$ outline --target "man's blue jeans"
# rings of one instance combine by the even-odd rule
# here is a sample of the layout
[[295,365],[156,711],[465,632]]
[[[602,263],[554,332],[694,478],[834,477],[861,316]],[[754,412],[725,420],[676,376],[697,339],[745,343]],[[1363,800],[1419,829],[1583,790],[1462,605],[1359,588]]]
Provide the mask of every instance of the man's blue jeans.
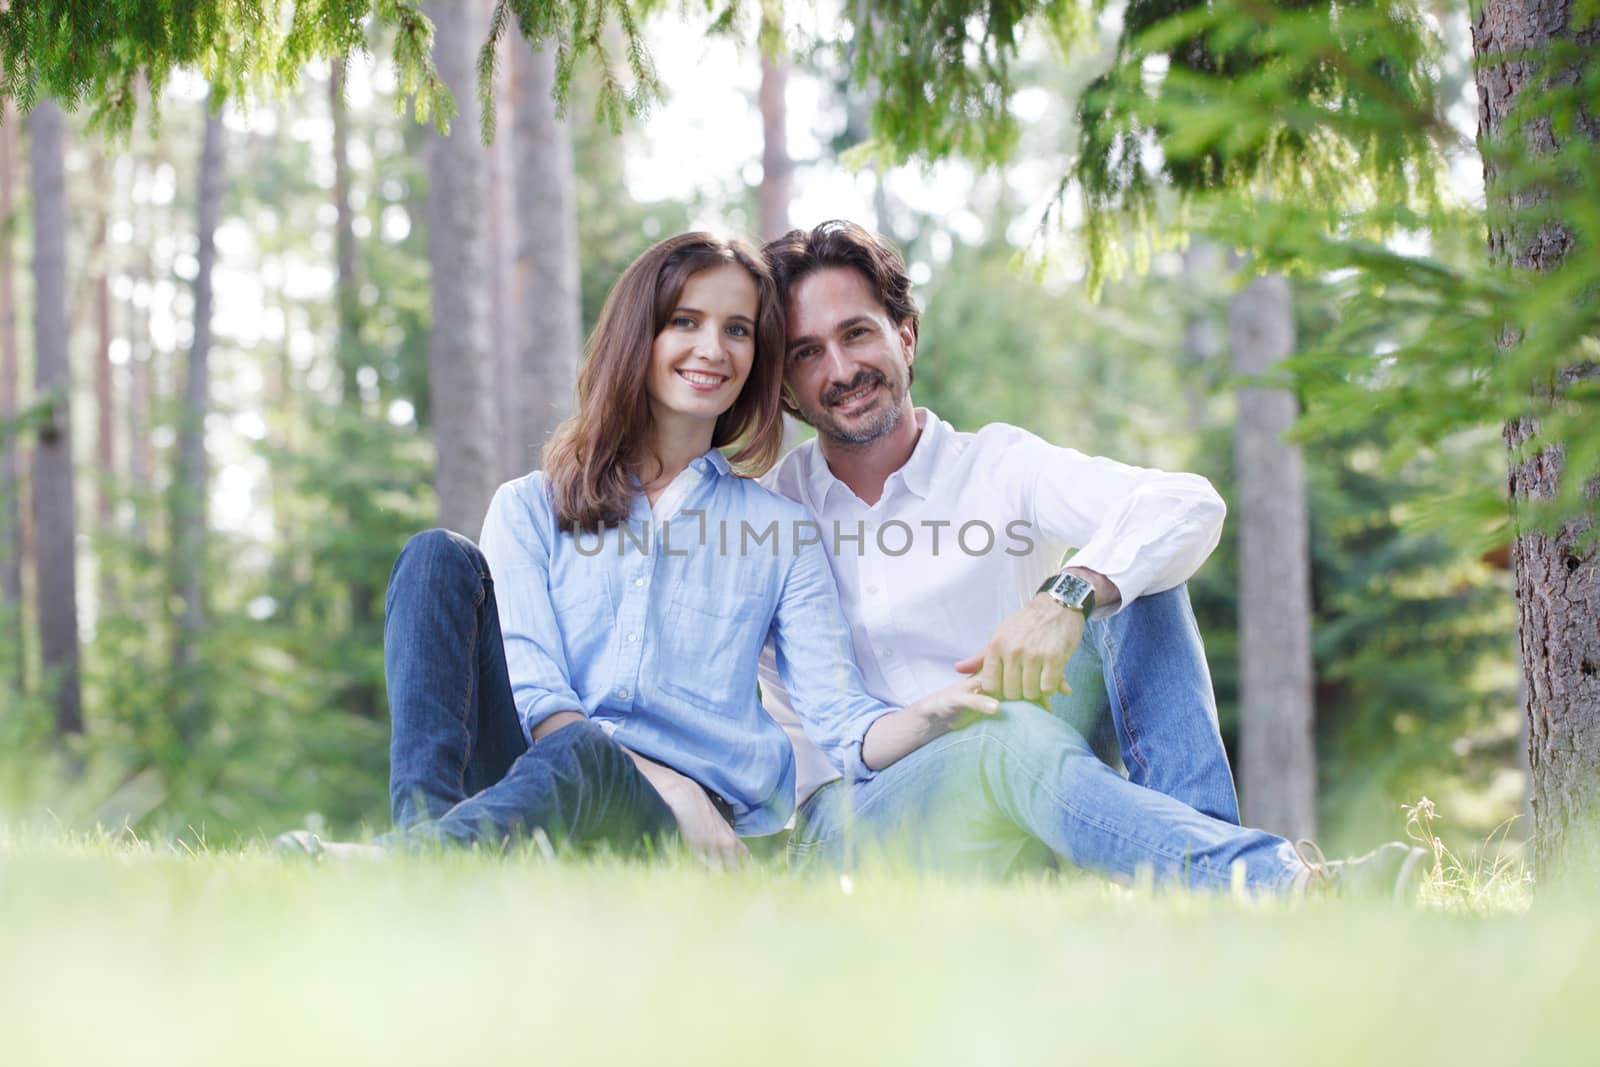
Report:
[[[1184,587],[1137,599],[1109,619],[1092,621],[1065,674],[1074,694],[1057,702],[1055,715],[1027,702],[1004,702],[999,715],[945,735],[854,786],[839,781],[824,787],[803,806],[790,846],[791,861],[850,865],[877,854],[928,869],[998,874],[1047,859],[1051,854],[1086,868],[1131,878],[1147,869],[1161,883],[1226,889],[1239,863],[1247,885],[1264,890],[1286,890],[1303,868],[1288,841],[1240,826],[1232,778],[1219,732],[1208,667]],[[1097,757],[1084,736],[1108,716],[1129,775],[1125,778]]]
[[444,844],[501,846],[543,831],[551,840],[575,845],[604,843],[626,852],[676,828],[671,812],[623,749],[590,721],[565,726],[530,746],[524,737],[511,692],[491,577],[485,557],[470,540],[445,530],[429,530],[410,539],[392,570],[386,598],[385,669],[392,724],[390,793],[396,831],[377,839],[386,847],[425,848]]

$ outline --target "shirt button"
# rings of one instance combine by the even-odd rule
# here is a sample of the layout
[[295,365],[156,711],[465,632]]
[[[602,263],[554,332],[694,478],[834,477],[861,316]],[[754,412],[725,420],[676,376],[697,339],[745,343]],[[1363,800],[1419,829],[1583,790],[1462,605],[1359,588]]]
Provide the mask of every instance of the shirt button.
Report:
[[635,633],[628,633],[625,637],[626,643],[631,644],[635,643],[639,636]]
[[642,588],[645,584],[645,580],[642,576],[634,579],[633,585],[637,588]]
[[884,653],[885,658],[893,658],[894,654],[894,649],[887,649]]
[[616,690],[616,694],[619,698],[626,699],[630,698],[630,690],[624,687]]
[[878,587],[875,585],[870,585],[866,587],[866,592],[870,595],[876,595],[878,592]]

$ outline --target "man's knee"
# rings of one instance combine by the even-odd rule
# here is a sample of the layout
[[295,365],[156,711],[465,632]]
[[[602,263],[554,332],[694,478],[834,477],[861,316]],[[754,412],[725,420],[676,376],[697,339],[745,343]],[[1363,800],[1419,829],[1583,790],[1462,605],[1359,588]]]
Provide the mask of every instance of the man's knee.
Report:
[[1082,757],[1098,759],[1083,734],[1062,719],[1033,703],[1021,701],[1002,702],[999,713],[969,727],[1007,754],[1008,759],[1041,760],[1054,764],[1064,757]]

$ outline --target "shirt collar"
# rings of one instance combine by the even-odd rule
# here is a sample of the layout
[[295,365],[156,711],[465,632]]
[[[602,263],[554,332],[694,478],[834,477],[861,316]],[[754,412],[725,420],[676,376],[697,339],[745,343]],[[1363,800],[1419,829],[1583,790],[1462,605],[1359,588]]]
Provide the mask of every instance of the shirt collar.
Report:
[[[897,475],[908,490],[923,499],[927,499],[932,488],[944,437],[949,431],[939,417],[928,409],[919,407],[913,410],[921,433],[911,455],[903,466],[889,476],[891,480]],[[832,473],[819,445],[815,446],[814,460],[809,477],[811,496],[817,510],[825,506],[829,492],[836,486],[848,493],[848,489]]]
[[713,448],[693,462],[704,474],[713,471],[720,476],[726,476],[732,473],[731,465],[719,449]]

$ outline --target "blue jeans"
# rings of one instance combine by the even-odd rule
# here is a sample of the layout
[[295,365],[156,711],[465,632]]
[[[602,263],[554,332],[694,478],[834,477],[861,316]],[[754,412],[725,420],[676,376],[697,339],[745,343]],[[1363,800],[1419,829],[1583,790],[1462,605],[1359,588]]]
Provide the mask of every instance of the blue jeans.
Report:
[[[1161,883],[1226,889],[1238,863],[1248,886],[1266,890],[1287,890],[1302,868],[1287,840],[1240,826],[1232,779],[1219,733],[1208,669],[1186,592],[1182,587],[1136,600],[1110,619],[1089,622],[1083,643],[1065,671],[1074,694],[1057,703],[1058,716],[1027,702],[1006,702],[998,716],[946,734],[855,786],[838,781],[822,788],[802,808],[790,846],[791,862],[850,866],[873,854],[931,869],[999,874],[1056,857],[1100,872],[1131,878],[1146,869]],[[1085,738],[1105,718],[1107,712],[1129,774],[1126,778],[1102,761]]]
[[392,570],[386,597],[385,670],[392,722],[390,795],[396,830],[377,839],[388,848],[426,848],[446,844],[504,845],[542,831],[553,841],[576,845],[603,844],[628,852],[676,828],[671,812],[623,749],[588,720],[563,727],[530,746],[525,738],[511,692],[491,576],[484,556],[470,540],[445,530],[430,530],[410,539]]

